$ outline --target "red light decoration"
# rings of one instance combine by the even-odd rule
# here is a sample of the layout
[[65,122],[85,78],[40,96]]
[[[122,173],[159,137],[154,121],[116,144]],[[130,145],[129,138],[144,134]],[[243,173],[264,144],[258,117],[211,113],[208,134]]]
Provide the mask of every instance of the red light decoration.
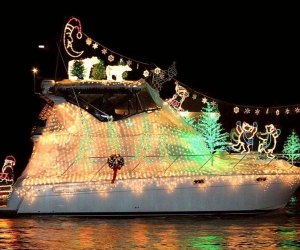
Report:
[[107,162],[110,168],[113,169],[113,177],[111,181],[112,185],[115,182],[117,174],[117,171],[121,169],[124,165],[124,158],[118,154],[113,154],[108,158]]
[[80,57],[83,53],[85,51],[78,51],[74,50],[73,46],[74,38],[81,39],[82,37],[82,29],[80,20],[74,17],[72,17],[67,23],[64,29],[64,38],[63,36],[64,47],[66,51],[71,57],[76,57],[74,58]]

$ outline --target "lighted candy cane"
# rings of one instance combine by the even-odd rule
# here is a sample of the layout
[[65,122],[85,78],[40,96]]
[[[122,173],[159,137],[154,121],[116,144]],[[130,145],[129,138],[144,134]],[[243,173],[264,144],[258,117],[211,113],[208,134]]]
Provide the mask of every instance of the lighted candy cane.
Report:
[[64,29],[64,35],[63,39],[64,43],[64,47],[67,53],[72,57],[80,57],[83,53],[85,51],[75,51],[73,47],[73,34],[74,30],[75,32],[77,31],[76,37],[77,39],[81,39],[82,37],[82,29],[80,20],[74,17],[72,17],[67,23]]

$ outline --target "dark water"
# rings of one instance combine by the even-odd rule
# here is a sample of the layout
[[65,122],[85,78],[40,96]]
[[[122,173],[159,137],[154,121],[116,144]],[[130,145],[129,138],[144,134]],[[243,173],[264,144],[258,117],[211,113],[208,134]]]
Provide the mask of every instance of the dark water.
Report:
[[212,250],[219,249],[300,249],[300,210],[299,203],[291,202],[286,209],[280,211],[257,215],[229,215],[170,217],[113,219],[94,217],[58,217],[54,216],[13,218],[0,218],[0,249],[98,249],[208,249]]

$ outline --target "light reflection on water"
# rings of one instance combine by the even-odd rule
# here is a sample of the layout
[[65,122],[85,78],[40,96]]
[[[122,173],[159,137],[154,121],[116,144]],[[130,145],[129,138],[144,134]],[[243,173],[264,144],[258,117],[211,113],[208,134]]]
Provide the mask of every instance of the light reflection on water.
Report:
[[14,218],[0,218],[0,249],[124,249],[237,249],[300,249],[300,212],[291,206],[282,211],[258,215],[210,216],[170,217],[117,219],[106,219],[98,217],[54,217],[49,216]]

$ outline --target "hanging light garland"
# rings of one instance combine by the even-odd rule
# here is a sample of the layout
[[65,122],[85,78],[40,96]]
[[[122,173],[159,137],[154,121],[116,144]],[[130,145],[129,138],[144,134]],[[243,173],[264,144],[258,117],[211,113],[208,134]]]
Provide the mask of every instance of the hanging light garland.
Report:
[[84,36],[86,45],[96,51],[100,50],[102,56],[107,56],[106,60],[111,63],[115,62],[117,57],[133,69],[134,63],[137,70],[141,65],[143,66],[142,73],[144,78],[151,78],[150,83],[154,88],[160,91],[163,85],[167,82],[173,80],[183,87],[190,93],[189,97],[195,102],[199,100],[204,104],[207,102],[222,104],[232,106],[232,112],[235,114],[254,115],[258,116],[263,115],[275,114],[276,116],[285,115],[294,115],[300,114],[300,104],[276,107],[261,107],[237,105],[213,98],[197,91],[191,89],[181,82],[174,78],[178,74],[175,65],[175,61],[167,70],[163,70],[155,64],[151,64],[133,59],[116,52],[96,41],[82,31],[81,21],[78,18],[72,17],[67,23],[64,30],[64,47],[69,56],[76,58],[80,57],[84,52],[84,50],[79,51],[75,50],[74,45],[77,40],[81,40]]

